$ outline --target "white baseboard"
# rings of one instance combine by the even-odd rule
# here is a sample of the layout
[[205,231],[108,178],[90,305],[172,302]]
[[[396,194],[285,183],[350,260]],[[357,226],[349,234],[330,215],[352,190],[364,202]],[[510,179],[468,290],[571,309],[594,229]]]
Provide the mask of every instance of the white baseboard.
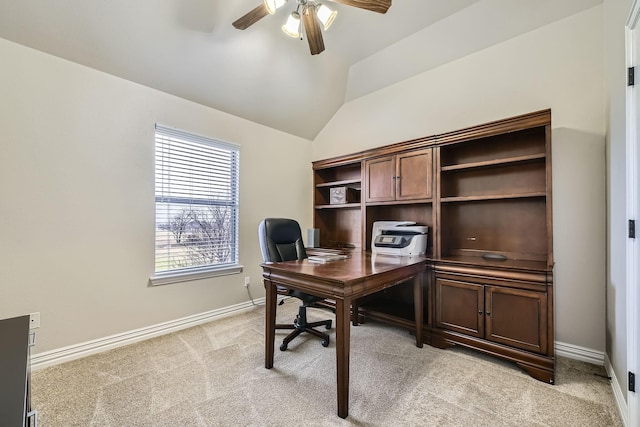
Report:
[[628,406],[621,388],[611,364],[607,354],[605,354],[605,362],[604,366],[607,373],[611,378],[611,383],[612,389],[616,403],[618,407],[620,416],[621,416],[624,426],[628,426]]
[[571,359],[578,360],[600,366],[604,366],[605,362],[605,353],[603,352],[583,347],[556,341],[555,344],[555,354],[558,356],[566,357]]
[[32,355],[31,360],[31,370],[36,370],[76,359],[151,338],[191,327],[254,308],[255,306],[264,304],[265,297],[250,301],[166,322],[135,330],[98,339]]
[[611,377],[611,388],[624,426],[628,426],[628,407],[623,393],[607,354],[606,353],[582,347],[560,342],[555,342],[555,351],[556,355],[582,361],[600,366],[604,366],[608,376]]
[[604,367],[609,377],[611,377],[611,388],[624,426],[628,426],[628,413],[627,404],[623,393],[607,354],[606,353],[566,343],[556,342],[555,345],[556,355],[582,361]]

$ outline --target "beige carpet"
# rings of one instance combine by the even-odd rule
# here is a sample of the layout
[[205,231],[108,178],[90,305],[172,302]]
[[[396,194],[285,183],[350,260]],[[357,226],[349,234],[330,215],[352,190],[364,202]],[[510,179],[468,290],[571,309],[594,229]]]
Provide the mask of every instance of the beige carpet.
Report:
[[[344,420],[336,416],[335,347],[323,348],[315,337],[303,336],[293,341],[285,353],[276,348],[274,369],[264,370],[264,307],[254,310],[151,340],[33,372],[33,403],[39,414],[39,427],[96,426],[124,427],[135,426],[413,426],[622,426],[608,380],[594,374],[605,375],[601,367],[559,358],[555,385],[551,386],[532,379],[512,364],[462,349],[439,350],[428,346],[418,350],[413,339],[406,331],[376,323],[352,327],[350,398],[350,416]],[[287,322],[294,317],[298,302],[293,299],[278,307],[278,321]],[[332,317],[327,311],[310,310],[310,320]]]

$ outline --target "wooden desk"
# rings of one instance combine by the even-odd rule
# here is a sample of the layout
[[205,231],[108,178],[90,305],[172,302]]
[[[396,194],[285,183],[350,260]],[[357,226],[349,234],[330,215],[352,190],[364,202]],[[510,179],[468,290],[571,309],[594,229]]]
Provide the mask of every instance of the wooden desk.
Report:
[[[337,396],[338,416],[345,419],[348,415],[349,387],[350,311],[352,301],[408,280],[413,278],[415,319],[423,319],[423,284],[427,258],[423,257],[394,257],[357,252],[349,259],[322,264],[310,262],[306,260],[262,264],[264,281],[266,289],[266,323],[265,368],[269,369],[273,367],[277,292],[276,285],[302,291],[314,295],[334,300],[336,304],[336,351],[337,373]],[[422,348],[423,321],[416,321],[416,346]]]

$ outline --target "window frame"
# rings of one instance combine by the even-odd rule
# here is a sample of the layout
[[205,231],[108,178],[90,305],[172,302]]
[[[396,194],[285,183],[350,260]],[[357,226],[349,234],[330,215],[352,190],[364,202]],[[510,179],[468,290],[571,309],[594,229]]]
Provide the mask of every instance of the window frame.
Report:
[[[240,170],[240,146],[235,144],[170,127],[156,124],[154,134],[154,272],[149,279],[150,285],[154,286],[202,279],[239,273],[243,271],[243,266],[239,264],[239,214],[240,205],[239,200]],[[199,265],[157,271],[158,250],[157,245],[159,228],[158,223],[159,203],[168,203],[189,206],[229,206],[232,213],[232,248],[231,261],[227,263]],[[188,144],[195,151],[199,147],[205,146],[212,147],[218,150],[227,150],[231,152],[232,161],[230,175],[230,185],[231,189],[230,200],[226,202],[219,202],[212,198],[200,198],[170,195],[162,188],[159,195],[158,182],[158,162],[162,160],[158,158],[159,144],[171,143],[171,141],[181,144]],[[190,168],[185,171],[191,172]]]

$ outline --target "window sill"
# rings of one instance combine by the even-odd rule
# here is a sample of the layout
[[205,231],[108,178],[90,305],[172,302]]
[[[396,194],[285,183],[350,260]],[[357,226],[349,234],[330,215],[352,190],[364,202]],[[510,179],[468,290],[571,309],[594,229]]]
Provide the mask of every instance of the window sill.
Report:
[[212,267],[200,269],[194,269],[189,271],[177,272],[159,273],[149,278],[149,282],[150,286],[156,286],[197,280],[233,274],[237,274],[243,271],[243,265],[236,265],[221,267]]

